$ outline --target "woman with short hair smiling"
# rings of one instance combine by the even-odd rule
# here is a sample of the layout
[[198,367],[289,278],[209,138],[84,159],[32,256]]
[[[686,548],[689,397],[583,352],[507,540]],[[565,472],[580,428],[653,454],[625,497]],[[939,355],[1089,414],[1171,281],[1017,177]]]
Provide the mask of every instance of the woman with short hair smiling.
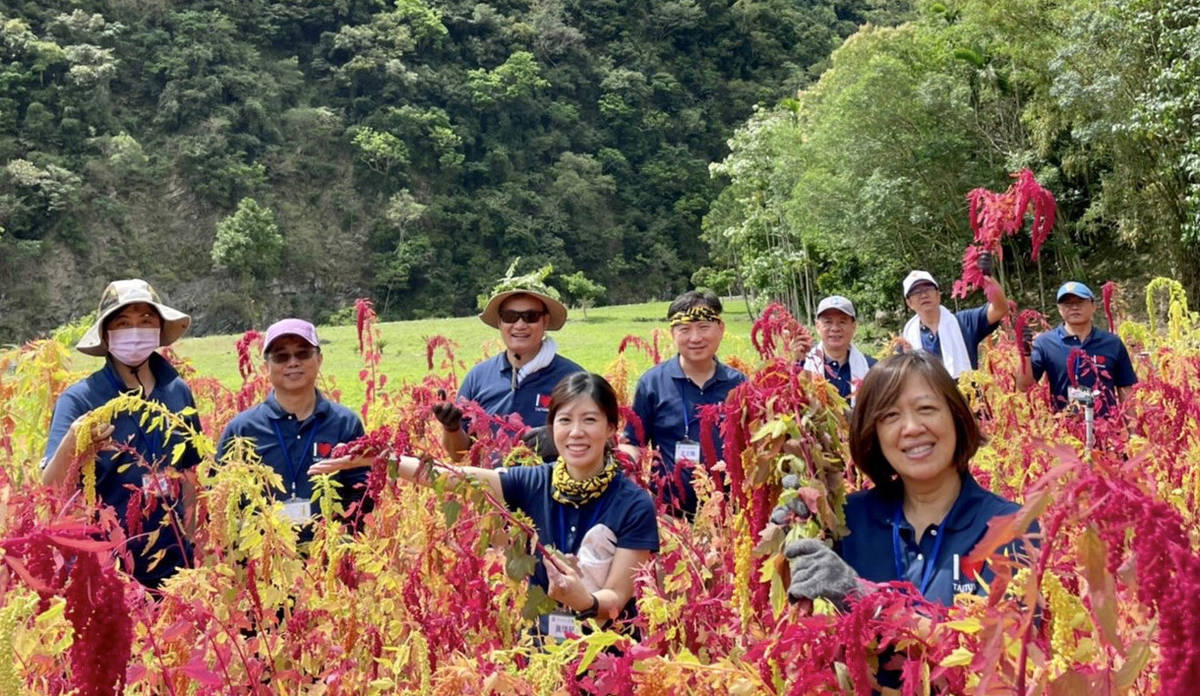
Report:
[[986,532],[991,519],[1016,512],[1020,506],[980,487],[969,471],[970,460],[984,440],[974,415],[941,361],[922,351],[888,357],[870,370],[859,389],[850,427],[850,451],[855,464],[869,476],[874,486],[848,496],[844,515],[851,534],[841,540],[836,551],[811,538],[790,543],[786,551],[791,561],[792,580],[789,593],[793,599],[824,597],[838,602],[858,588],[858,577],[874,582],[910,581],[927,600],[950,606],[956,594],[981,594],[991,571],[970,566],[965,560]]

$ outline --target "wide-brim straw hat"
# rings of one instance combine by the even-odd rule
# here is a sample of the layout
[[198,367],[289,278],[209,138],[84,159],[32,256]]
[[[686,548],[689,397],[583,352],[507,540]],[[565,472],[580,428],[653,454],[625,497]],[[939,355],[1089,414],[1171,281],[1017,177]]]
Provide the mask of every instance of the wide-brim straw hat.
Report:
[[76,349],[85,354],[100,357],[105,356],[108,351],[107,340],[102,331],[105,320],[128,305],[141,302],[152,305],[158,312],[162,321],[160,340],[160,347],[169,346],[184,334],[191,322],[190,316],[162,303],[160,297],[150,284],[140,279],[128,279],[110,282],[102,294],[98,307],[97,317],[77,345]]
[[558,330],[565,324],[567,317],[567,308],[561,301],[545,293],[525,288],[515,288],[494,294],[489,300],[483,311],[479,314],[479,318],[490,327],[499,329],[499,310],[504,301],[511,297],[518,295],[526,295],[540,300],[548,310],[548,319],[547,330]]

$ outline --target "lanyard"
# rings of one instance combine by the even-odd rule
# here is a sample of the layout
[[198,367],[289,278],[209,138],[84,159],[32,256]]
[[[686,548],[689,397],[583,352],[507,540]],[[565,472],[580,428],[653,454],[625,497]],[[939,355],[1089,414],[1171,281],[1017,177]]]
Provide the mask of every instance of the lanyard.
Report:
[[[291,484],[291,495],[296,498],[296,481],[299,477],[300,472],[292,458],[278,420],[271,420],[287,466],[287,471]],[[304,464],[304,453],[308,453],[311,462],[312,445],[320,423],[314,419],[313,426],[301,455],[300,467]],[[298,427],[303,424],[298,423]]]
[[[130,418],[133,422],[136,437],[140,441],[147,456],[146,460],[148,465],[155,465],[161,452],[163,435],[161,431],[154,434],[149,433],[142,428],[139,422],[130,415]],[[103,372],[118,395],[131,390],[119,381],[114,373],[114,367],[110,364],[106,364]],[[143,398],[150,400],[150,394],[143,394]]]
[[683,421],[685,426],[684,441],[691,441],[690,432],[690,425],[692,421],[692,408],[687,399],[685,393],[685,388],[684,381],[675,380],[678,389],[682,410]]
[[[902,544],[899,532],[902,521],[902,504],[898,502],[892,521],[892,535],[894,559],[896,575],[898,580],[903,580],[906,576],[904,569]],[[925,559],[920,583],[918,588],[921,595],[925,596],[931,582],[937,563],[945,534],[939,530],[936,536],[931,556]]]
[[[557,526],[555,537],[556,542],[562,542],[557,549],[563,553],[575,553],[575,540],[581,529],[584,534],[595,524],[601,513],[600,499],[590,502],[591,512],[586,525],[576,527],[573,533],[566,522],[566,505],[557,502],[556,518]],[[579,514],[582,515],[582,509]]]

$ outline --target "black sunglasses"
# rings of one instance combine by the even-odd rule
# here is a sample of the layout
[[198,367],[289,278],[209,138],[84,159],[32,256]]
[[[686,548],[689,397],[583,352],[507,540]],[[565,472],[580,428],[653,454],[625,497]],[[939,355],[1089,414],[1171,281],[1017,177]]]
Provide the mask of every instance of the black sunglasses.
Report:
[[302,348],[294,352],[274,351],[268,354],[268,359],[272,362],[279,365],[286,364],[291,361],[293,357],[302,362],[309,360],[318,352],[315,348],[309,347],[307,348]]
[[529,324],[537,322],[540,318],[549,312],[542,310],[532,309],[519,311],[508,309],[501,309],[498,313],[501,321],[508,324],[514,324],[519,320],[523,320]]

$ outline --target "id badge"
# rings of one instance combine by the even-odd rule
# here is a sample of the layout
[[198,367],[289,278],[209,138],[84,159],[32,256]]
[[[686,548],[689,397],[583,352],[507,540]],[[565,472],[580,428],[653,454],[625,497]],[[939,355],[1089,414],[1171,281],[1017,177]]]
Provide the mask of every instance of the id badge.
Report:
[[307,522],[311,519],[311,501],[308,499],[302,499],[293,497],[284,502],[283,515],[290,521],[295,524],[303,524]]
[[677,442],[675,446],[675,452],[674,461],[679,462],[683,460],[688,460],[695,463],[699,463],[701,452],[699,443],[686,439]]
[[145,491],[154,493],[163,497],[169,497],[171,488],[169,479],[164,473],[147,473],[142,475],[142,487]]
[[557,640],[564,640],[568,638],[568,635],[577,636],[581,635],[577,622],[573,614],[560,611],[555,611],[547,615],[548,623],[548,632],[551,637]]

